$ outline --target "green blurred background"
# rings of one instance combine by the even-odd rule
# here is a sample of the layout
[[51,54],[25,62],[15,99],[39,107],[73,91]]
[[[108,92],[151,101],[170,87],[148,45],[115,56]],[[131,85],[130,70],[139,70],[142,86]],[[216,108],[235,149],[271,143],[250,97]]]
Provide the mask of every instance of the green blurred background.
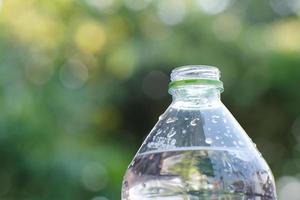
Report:
[[171,99],[167,92],[170,71],[174,67],[189,64],[203,64],[219,66],[226,89],[221,98],[257,145],[273,170],[277,183],[280,200],[300,200],[300,15],[300,0],[242,0],[39,0],[0,0],[0,200],[52,200],[56,199],[91,200],[119,200],[120,196],[122,176],[138,148],[161,114],[170,103]]

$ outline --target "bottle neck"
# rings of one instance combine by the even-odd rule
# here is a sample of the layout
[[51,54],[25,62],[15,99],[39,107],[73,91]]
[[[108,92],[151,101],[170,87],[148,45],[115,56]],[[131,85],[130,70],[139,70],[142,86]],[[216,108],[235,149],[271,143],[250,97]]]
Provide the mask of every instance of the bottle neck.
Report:
[[187,85],[185,86],[176,88],[169,92],[172,94],[173,102],[174,106],[186,107],[190,107],[195,108],[205,106],[210,106],[212,105],[220,102],[220,91],[218,88],[214,87],[210,87],[202,85]]
[[185,66],[173,69],[171,75],[171,81],[169,85],[169,92],[173,97],[173,101],[172,106],[186,107],[187,108],[196,109],[203,106],[211,106],[220,103],[220,94],[223,90],[223,84],[220,80],[220,71],[215,67],[200,65],[191,65],[189,66]]

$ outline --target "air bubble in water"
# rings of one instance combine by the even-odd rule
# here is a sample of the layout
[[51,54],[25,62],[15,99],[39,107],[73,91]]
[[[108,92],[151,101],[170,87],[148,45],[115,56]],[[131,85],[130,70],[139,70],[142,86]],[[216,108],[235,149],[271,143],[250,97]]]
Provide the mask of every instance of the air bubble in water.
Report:
[[172,118],[168,118],[166,122],[168,125],[168,123],[172,123],[176,121],[178,118],[174,117]]

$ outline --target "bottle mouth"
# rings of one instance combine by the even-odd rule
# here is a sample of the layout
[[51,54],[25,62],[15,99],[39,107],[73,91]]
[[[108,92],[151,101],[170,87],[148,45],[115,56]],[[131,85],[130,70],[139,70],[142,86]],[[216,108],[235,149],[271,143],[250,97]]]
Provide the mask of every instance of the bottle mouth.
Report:
[[187,85],[199,85],[206,86],[204,85],[210,86],[214,88],[218,88],[222,93],[223,89],[223,84],[221,80],[220,82],[220,72],[218,68],[217,67],[202,65],[187,65],[189,66],[184,66],[173,69],[171,75],[171,81],[169,85],[169,90],[171,90],[175,88]]

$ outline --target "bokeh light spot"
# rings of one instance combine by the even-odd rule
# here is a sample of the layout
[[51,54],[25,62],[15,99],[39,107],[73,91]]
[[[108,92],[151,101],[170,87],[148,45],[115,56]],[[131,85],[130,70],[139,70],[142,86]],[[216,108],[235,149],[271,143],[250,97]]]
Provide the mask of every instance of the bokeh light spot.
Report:
[[101,11],[109,11],[113,8],[115,4],[115,0],[86,0],[87,4]]
[[277,22],[279,23],[275,23],[269,27],[269,31],[267,32],[271,33],[269,36],[270,39],[268,41],[270,42],[269,45],[272,48],[276,50],[285,51],[299,51],[300,49],[300,22],[297,20],[285,20],[281,21]]
[[280,15],[284,16],[287,15],[298,12],[300,8],[300,0],[270,0],[270,3],[273,10]]
[[297,178],[286,176],[282,177],[277,181],[277,183],[279,199],[286,200],[300,200],[300,182]]
[[125,6],[129,8],[129,9],[136,10],[141,10],[147,7],[150,2],[150,0],[124,0]]
[[75,40],[76,44],[80,50],[85,51],[83,52],[94,53],[99,52],[103,47],[106,42],[106,34],[103,27],[98,23],[94,22],[87,22],[82,24],[78,27],[78,28],[75,35]]
[[99,163],[90,163],[83,168],[82,173],[82,181],[84,185],[87,189],[91,191],[95,191],[95,192],[105,188],[107,185],[108,181],[108,177],[107,172],[103,165],[102,165]]
[[3,2],[3,0],[0,0],[0,11],[1,13]]
[[158,15],[159,17],[162,21],[163,22],[168,25],[174,25],[178,24],[184,20],[186,13],[186,6],[185,1],[181,0],[161,0],[158,4]]
[[63,25],[50,14],[41,12],[36,6],[34,6],[32,1],[26,1],[26,3],[22,3],[25,1],[13,0],[3,2],[2,18],[6,21],[8,26],[13,32],[21,41],[29,44],[33,46],[40,47],[44,49],[49,49],[56,48],[60,43],[64,37],[63,33],[64,29]]
[[220,15],[213,23],[213,30],[215,35],[219,40],[226,41],[232,41],[236,39],[239,35],[241,31],[241,23],[237,16],[233,15]]
[[63,86],[68,89],[78,89],[82,87],[85,83],[88,80],[89,76],[88,68],[80,62],[77,60],[73,60],[75,59],[68,61],[66,64],[61,67],[59,74],[59,78]]
[[131,76],[131,75],[135,69],[137,62],[137,53],[133,47],[124,45],[124,47],[120,47],[116,49],[112,52],[108,58],[107,63],[107,71],[114,75],[117,78],[121,79],[125,79]]
[[228,8],[231,2],[231,0],[197,0],[198,5],[202,11],[206,13],[206,14],[213,15],[217,14],[222,12]]

